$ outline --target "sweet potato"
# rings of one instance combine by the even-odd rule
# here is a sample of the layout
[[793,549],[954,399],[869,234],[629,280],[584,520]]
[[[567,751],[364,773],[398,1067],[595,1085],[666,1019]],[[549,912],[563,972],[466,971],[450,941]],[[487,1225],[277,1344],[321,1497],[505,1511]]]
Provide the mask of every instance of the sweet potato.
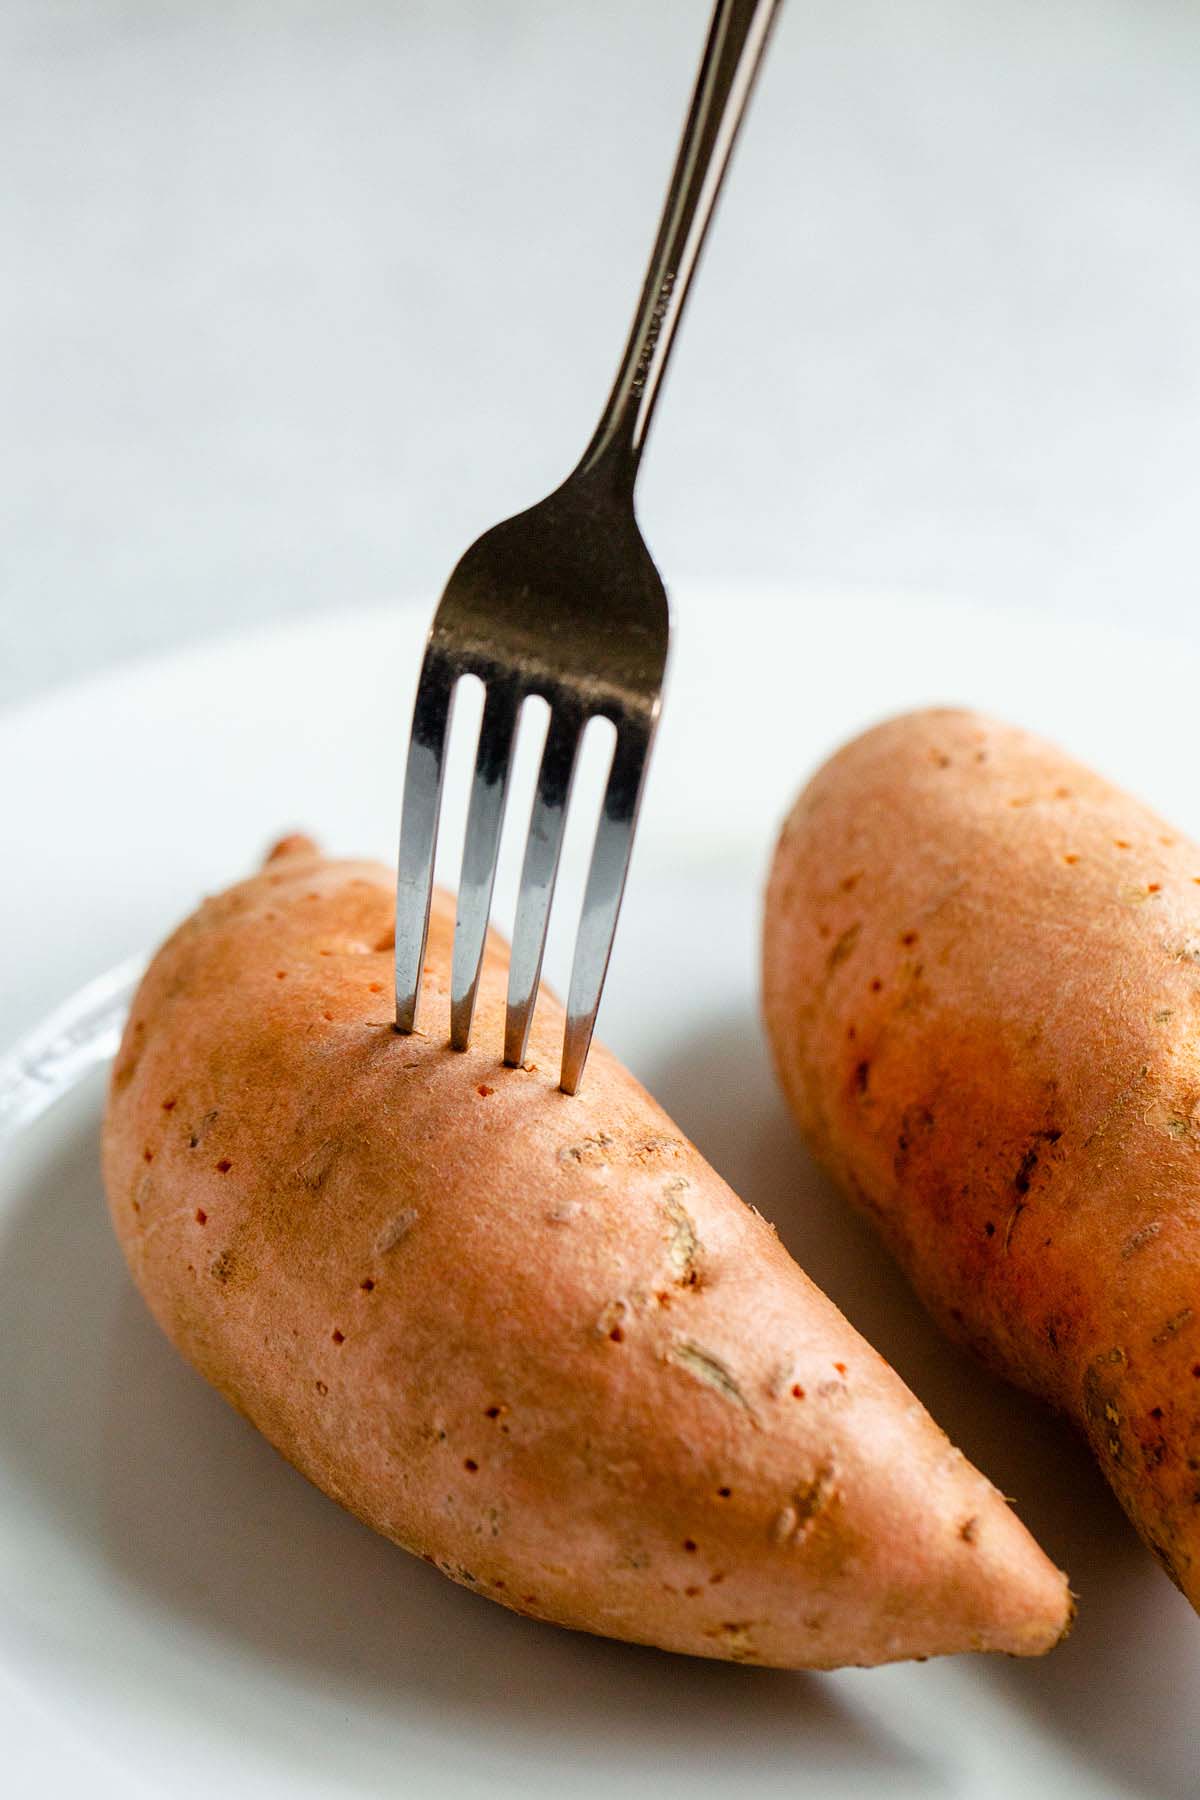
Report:
[[941,1324],[996,1368],[1077,1420],[1137,1529],[1194,1605],[1200,1602],[1200,849],[1126,794],[1035,736],[964,711],[932,711],[891,721],[844,747],[809,783],[784,827],[769,882],[764,939],[764,1011],[781,1081],[813,1149],[879,1228]]
[[136,1282],[173,1343],[299,1470],[371,1525],[481,1594],[541,1619],[702,1655],[779,1665],[827,1667],[970,1649],[1041,1653],[1061,1636],[1071,1607],[1064,1582],[989,1483],[948,1442],[896,1376],[789,1259],[769,1226],[734,1196],[628,1073],[597,1046],[578,1097],[556,1089],[562,1009],[544,1000],[525,1068],[499,1064],[506,958],[499,941],[489,943],[472,1050],[458,1055],[446,1046],[452,903],[436,897],[425,978],[424,1035],[398,1037],[391,1024],[391,875],[374,864],[327,862],[296,840],[257,877],[206,903],[159,952],[137,997],[113,1073],[103,1152],[112,1219]]

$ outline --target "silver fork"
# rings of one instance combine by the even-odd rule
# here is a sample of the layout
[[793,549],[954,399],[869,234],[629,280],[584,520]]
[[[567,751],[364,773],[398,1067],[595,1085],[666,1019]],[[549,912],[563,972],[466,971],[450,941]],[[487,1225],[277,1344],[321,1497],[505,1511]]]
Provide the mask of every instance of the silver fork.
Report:
[[539,694],[551,707],[522,867],[508,985],[504,1061],[515,1066],[524,1061],[580,739],[592,715],[611,719],[617,733],[586,885],[568,996],[560,1087],[576,1093],[587,1057],[625,884],[640,799],[660,706],[670,633],[667,594],[636,526],[633,498],[640,458],[684,301],[779,0],[718,0],[631,334],[609,399],[583,458],[564,484],[533,508],[492,528],[469,548],[454,570],[435,614],[420,674],[406,767],[399,852],[395,945],[397,1030],[413,1032],[427,935],[446,750],[456,683],[467,673],[483,680],[485,696],[468,811],[452,959],[451,1043],[459,1051],[468,1047],[494,883],[511,761],[522,704]]

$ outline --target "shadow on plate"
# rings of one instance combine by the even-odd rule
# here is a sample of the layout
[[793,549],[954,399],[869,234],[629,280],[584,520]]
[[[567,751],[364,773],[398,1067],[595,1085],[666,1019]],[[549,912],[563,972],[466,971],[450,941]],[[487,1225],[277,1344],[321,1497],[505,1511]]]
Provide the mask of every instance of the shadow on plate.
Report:
[[1081,1608],[1071,1639],[1044,1660],[965,1659],[975,1679],[1007,1689],[1036,1724],[1091,1760],[1099,1772],[1164,1800],[1192,1800],[1197,1791],[1195,1723],[1188,1695],[1200,1674],[1200,1622],[1140,1544],[1080,1438],[1035,1401],[1008,1388],[940,1336],[866,1222],[851,1210],[808,1156],[778,1094],[758,1020],[748,1009],[742,1016],[723,1014],[659,1065],[640,1071],[657,1098],[740,1195],[775,1223],[787,1248],[870,1341],[884,1354],[958,1445],[1016,1503],[1019,1514],[1053,1559],[1069,1571]]
[[702,1792],[704,1771],[719,1755],[722,1774],[750,1783],[765,1764],[821,1767],[824,1794],[859,1793],[886,1780],[896,1795],[941,1792],[938,1770],[815,1678],[675,1657],[539,1626],[473,1596],[375,1536],[308,1485],[180,1361],[159,1333],[132,1288],[105,1216],[96,1161],[97,1104],[40,1125],[46,1149],[0,1232],[0,1313],[21,1325],[0,1403],[0,1469],[31,1491],[35,1505],[96,1568],[103,1606],[126,1607],[130,1591],[165,1643],[179,1644],[179,1621],[293,1676],[285,1706],[300,1707],[311,1690],[407,1729],[416,1715],[443,1738],[450,1763],[463,1742],[505,1758],[562,1756],[582,1774],[581,1747],[604,1769],[612,1758],[644,1773],[666,1760],[671,1774],[660,1792],[691,1782]]

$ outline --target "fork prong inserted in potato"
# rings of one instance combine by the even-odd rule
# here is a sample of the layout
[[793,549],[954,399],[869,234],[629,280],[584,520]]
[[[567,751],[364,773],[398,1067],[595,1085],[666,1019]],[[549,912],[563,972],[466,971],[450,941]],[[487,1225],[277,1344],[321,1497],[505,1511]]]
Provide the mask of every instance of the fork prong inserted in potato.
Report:
[[564,1043],[561,1085],[566,1094],[576,1093],[588,1054],[629,867],[636,821],[654,730],[654,719],[645,724],[625,720],[620,723],[589,870],[570,984]]
[[451,720],[456,679],[453,669],[432,645],[424,658],[416,699],[406,765],[398,864],[395,939],[396,1028],[403,1033],[413,1032],[428,928],[447,741]]
[[475,761],[461,867],[451,976],[451,1044],[456,1051],[468,1048],[496,872],[521,695],[515,683],[501,678],[487,687]]
[[559,700],[552,711],[540,763],[524,855],[514,928],[507,996],[504,1061],[513,1067],[524,1062],[537,991],[584,720],[577,709]]

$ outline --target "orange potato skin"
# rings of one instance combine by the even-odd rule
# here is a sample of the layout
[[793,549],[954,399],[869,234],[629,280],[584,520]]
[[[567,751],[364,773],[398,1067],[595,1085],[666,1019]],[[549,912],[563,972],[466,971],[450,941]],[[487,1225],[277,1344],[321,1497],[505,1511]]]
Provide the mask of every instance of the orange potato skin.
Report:
[[763,960],[765,1018],[781,1082],[810,1144],[846,1191],[870,1214],[942,1326],[1001,1372],[1067,1412],[1084,1429],[1109,1480],[1144,1539],[1195,1606],[1200,1599],[1200,848],[1108,782],[1033,735],[964,711],[932,711],[892,720],[848,744],[819,771],[799,798],[777,845],[766,902]]
[[303,840],[290,840],[263,874],[206,903],[159,952],[137,997],[112,1077],[103,1153],[111,1216],[136,1282],[171,1340],[301,1471],[371,1525],[482,1594],[542,1619],[707,1656],[787,1666],[829,1667],[965,1649],[1039,1653],[1058,1639],[1070,1615],[1066,1585],[995,1491],[948,1442],[893,1372],[790,1261],[770,1227],[731,1193],[630,1075],[598,1045],[578,1097],[556,1089],[562,1009],[544,999],[525,1069],[500,1065],[506,953],[489,944],[473,1046],[460,1056],[446,1046],[452,903],[435,896],[420,1034],[401,1038],[391,1027],[393,877],[375,864],[326,862]]

